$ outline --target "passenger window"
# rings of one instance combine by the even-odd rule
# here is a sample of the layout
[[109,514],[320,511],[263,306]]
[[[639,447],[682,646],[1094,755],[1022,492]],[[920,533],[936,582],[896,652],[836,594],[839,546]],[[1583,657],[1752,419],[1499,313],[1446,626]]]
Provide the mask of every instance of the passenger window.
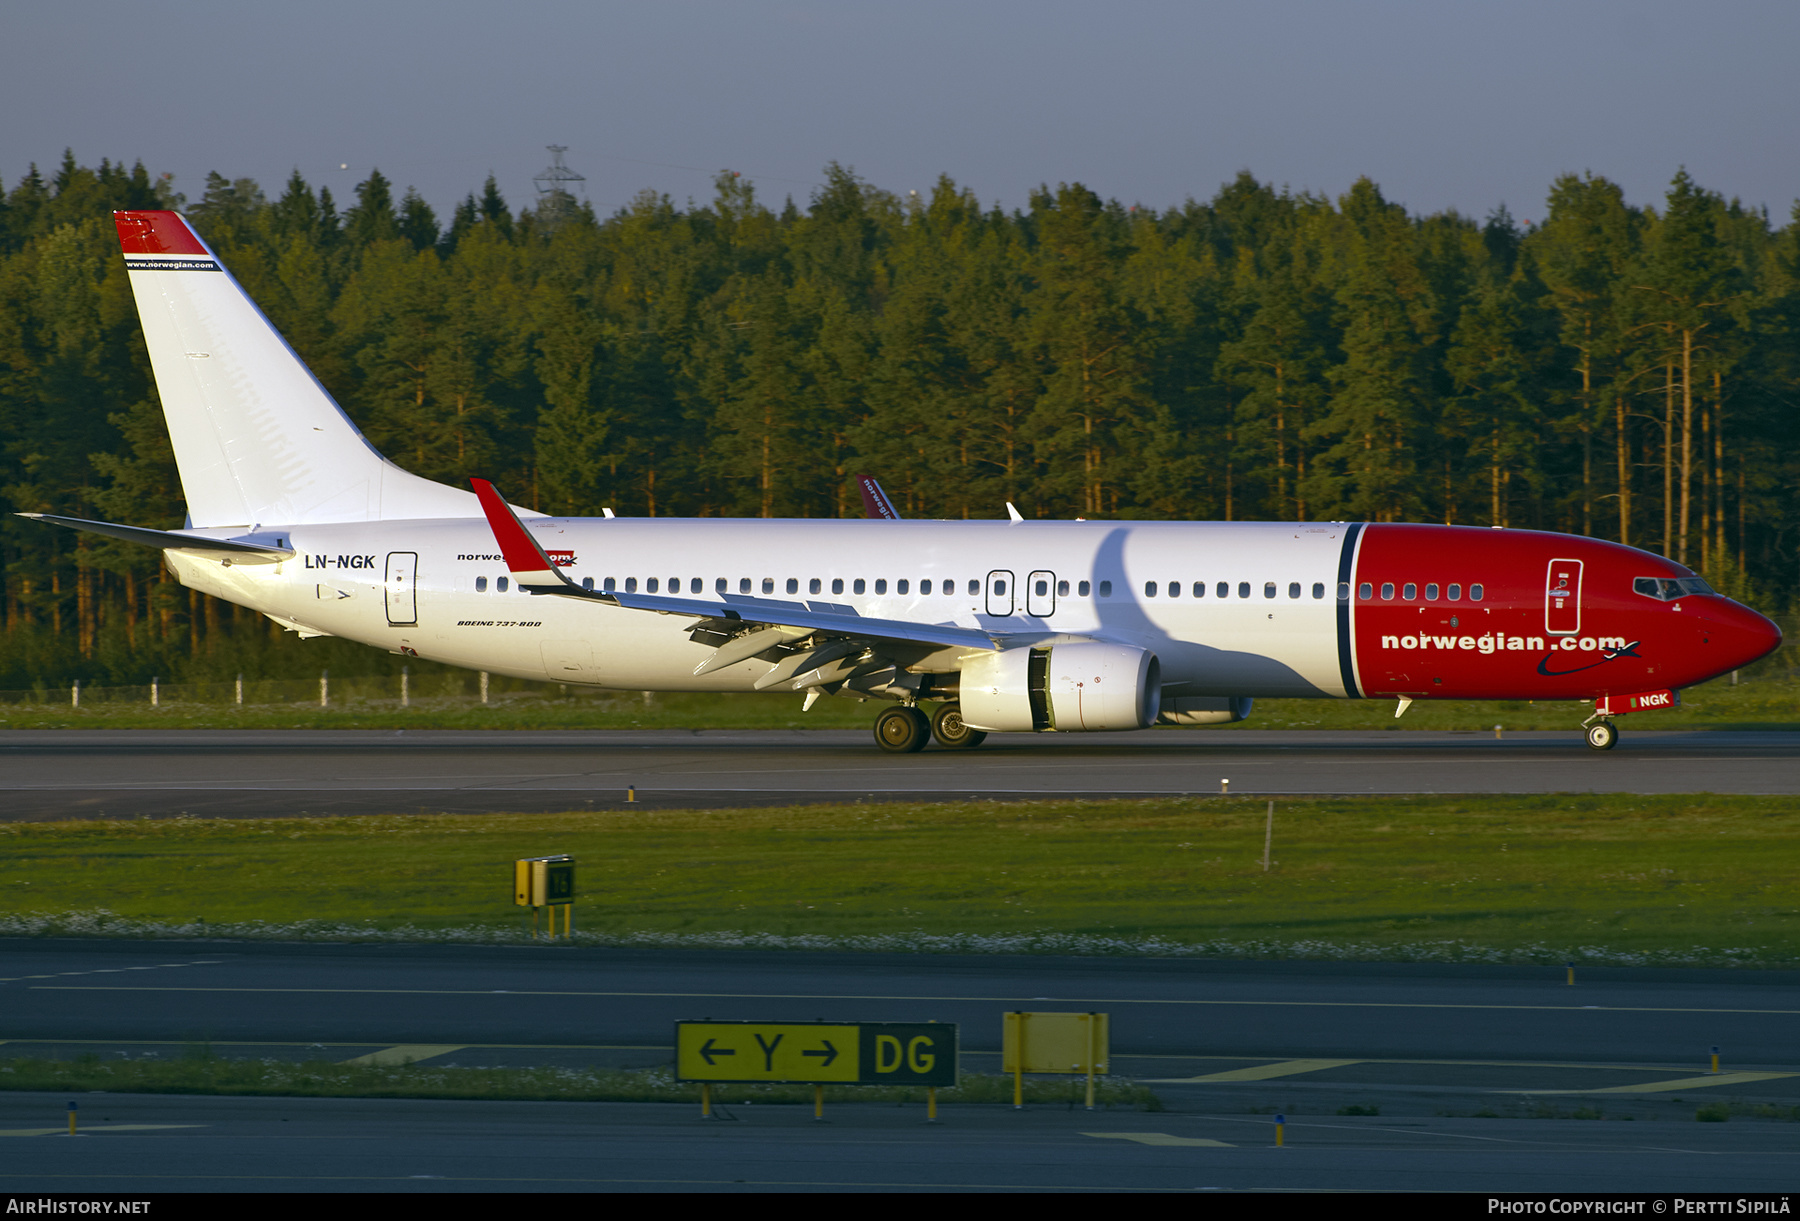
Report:
[[[1325,593],[1325,587],[1324,583],[1315,583],[1312,588],[1312,596],[1314,600],[1323,600]],[[1346,587],[1345,594],[1347,595],[1348,591]]]
[[1408,583],[1403,586],[1402,595],[1403,599],[1409,601],[1416,600],[1417,594],[1417,585],[1414,583]]
[[900,595],[904,595],[909,593],[909,581],[905,579],[896,580],[896,593]]
[[1484,600],[1484,587],[1478,583],[1470,586],[1469,594],[1470,600],[1478,602]]
[[1427,601],[1434,601],[1438,599],[1439,595],[1439,586],[1434,583],[1428,583],[1425,587],[1425,597]]
[[1078,596],[1083,597],[1089,597],[1091,588],[1090,582],[1084,580],[1078,583]]
[[1302,595],[1300,583],[1294,582],[1289,585],[1288,595],[1290,599],[1299,599]]
[[1146,597],[1153,598],[1157,596],[1158,588],[1157,582],[1146,582],[1145,589]]
[[1266,582],[1264,588],[1264,597],[1271,600],[1277,596],[1277,585],[1273,582]]
[[704,588],[704,583],[702,578],[698,577],[693,577],[690,581],[690,592],[694,594],[702,593]]
[[1216,596],[1220,598],[1229,598],[1230,588],[1228,583],[1222,581],[1217,583],[1216,590]]
[[969,596],[977,596],[980,592],[980,583],[979,579],[970,579],[967,586],[967,592]]
[[720,577],[715,579],[715,591],[720,594],[725,594],[728,590],[728,582],[726,578]]
[[775,592],[775,577],[763,577],[763,592],[767,594],[771,594]]
[[486,592],[488,585],[488,578],[485,576],[476,577],[475,588],[477,592]]
[[996,594],[1003,595],[1007,592],[1007,583],[1003,580],[993,582],[993,589]]
[[750,594],[752,587],[752,583],[751,578],[740,578],[739,585],[739,592],[742,594]]
[[1448,601],[1457,601],[1461,599],[1462,589],[1461,584],[1450,584],[1447,588],[1446,595]]
[[625,579],[625,591],[629,593],[636,593],[638,581],[635,577],[630,577]]
[[1206,582],[1197,581],[1193,583],[1192,592],[1194,597],[1199,598],[1203,598],[1206,594]]
[[844,591],[844,581],[840,578],[833,578],[831,585],[831,590],[834,595],[841,595]]
[[615,589],[615,578],[611,577],[606,577],[603,583],[603,587],[606,592],[613,592]]
[[657,593],[659,590],[659,579],[655,578],[648,578],[645,583],[646,592],[651,593]]
[[1066,580],[1059,580],[1057,587],[1058,596],[1068,596],[1070,589],[1070,583]]
[[1395,593],[1395,587],[1393,583],[1383,583],[1381,587],[1381,593],[1380,595],[1382,600],[1393,600]]
[[787,578],[785,584],[785,592],[791,595],[799,593],[799,583],[797,578]]
[[1251,586],[1249,582],[1240,582],[1238,588],[1238,597],[1241,599],[1248,599],[1251,595]]
[[1100,581],[1098,588],[1098,593],[1101,598],[1110,598],[1112,594],[1112,583],[1109,581]]
[[1359,584],[1358,591],[1358,596],[1359,600],[1370,600],[1373,595],[1373,587],[1371,583],[1365,582]]
[[808,590],[812,594],[817,594],[822,592],[822,582],[820,578],[813,578],[809,580]]
[[506,577],[500,577],[496,579],[495,587],[496,591],[503,593],[508,591],[509,585],[509,579]]
[[1350,599],[1351,588],[1349,582],[1339,582],[1337,588],[1337,600],[1341,602],[1348,602]]
[[933,582],[929,579],[925,579],[920,582],[920,591],[921,595],[930,595],[932,592]]
[[866,581],[861,578],[854,580],[852,588],[855,594],[864,594],[866,590]]
[[594,581],[592,577],[583,577],[581,584],[583,589],[591,592],[594,588]]
[[885,595],[887,592],[887,581],[884,579],[877,579],[874,584],[874,590],[877,595]]

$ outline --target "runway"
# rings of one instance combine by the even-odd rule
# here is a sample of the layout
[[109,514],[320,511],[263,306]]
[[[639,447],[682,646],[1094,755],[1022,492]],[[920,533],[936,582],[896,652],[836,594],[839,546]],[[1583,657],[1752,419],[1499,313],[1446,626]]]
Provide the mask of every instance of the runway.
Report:
[[624,803],[628,786],[648,805],[714,807],[864,799],[1046,798],[1220,793],[1261,795],[1582,792],[1800,794],[1800,734],[1788,732],[1626,732],[1613,752],[1593,752],[1571,732],[1465,733],[1414,731],[1163,731],[1085,736],[995,735],[979,750],[896,756],[879,753],[866,733],[847,731],[0,731],[0,796],[7,821],[77,817],[268,816],[436,811],[460,813],[598,808]]
[[[675,1018],[956,1021],[965,1072],[995,1072],[1004,1011],[1104,1010],[1112,1027],[1112,1073],[1153,1081],[1163,1111],[957,1105],[928,1127],[921,1107],[832,1102],[822,1125],[803,1106],[746,1106],[722,1088],[725,1122],[702,1123],[693,1104],[499,1103],[87,1094],[79,1102],[85,1141],[63,1139],[66,1096],[0,1092],[0,1191],[1124,1191],[1141,1190],[1774,1191],[1788,1188],[1797,1162],[1788,1123],[1755,1122],[1757,1109],[1784,1118],[1800,1098],[1790,1032],[1800,1011],[1800,980],[1781,972],[1593,970],[1569,987],[1560,968],[848,954],[663,952],[537,947],[402,947],[50,940],[0,941],[0,1057],[180,1056],[202,1042],[214,1056],[340,1061],[406,1055],[424,1065],[667,1065]],[[1712,1099],[1738,1107],[1730,1125],[1695,1124],[1695,1106]],[[1286,1149],[1273,1150],[1273,1112],[1287,1115]],[[1706,1055],[1721,1045],[1727,1071],[1709,1076]]]

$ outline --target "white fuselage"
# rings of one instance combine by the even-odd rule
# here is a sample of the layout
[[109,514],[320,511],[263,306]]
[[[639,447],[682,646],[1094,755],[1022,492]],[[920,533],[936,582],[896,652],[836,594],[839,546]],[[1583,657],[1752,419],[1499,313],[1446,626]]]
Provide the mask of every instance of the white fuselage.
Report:
[[[713,597],[721,591],[848,607],[865,616],[991,630],[1016,639],[1096,636],[1149,649],[1160,659],[1164,686],[1173,695],[1343,697],[1333,597],[1346,528],[1337,524],[531,518],[526,527],[572,581],[592,587]],[[285,536],[296,555],[280,562],[225,562],[172,551],[168,559],[184,584],[269,614],[306,634],[328,634],[445,663],[528,678],[634,690],[744,691],[769,670],[769,662],[750,660],[695,677],[714,649],[688,640],[692,618],[517,591],[486,519],[470,518],[260,527],[260,536]],[[923,648],[913,670],[955,672],[965,650]]]

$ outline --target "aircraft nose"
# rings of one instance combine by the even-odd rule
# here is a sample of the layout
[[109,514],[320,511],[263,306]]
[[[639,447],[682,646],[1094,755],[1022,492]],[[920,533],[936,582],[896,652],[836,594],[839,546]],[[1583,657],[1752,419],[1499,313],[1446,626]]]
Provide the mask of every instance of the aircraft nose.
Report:
[[1732,669],[1740,668],[1774,651],[1783,641],[1782,631],[1773,621],[1746,606],[1721,600],[1718,605],[1706,607],[1705,617],[1716,624]]

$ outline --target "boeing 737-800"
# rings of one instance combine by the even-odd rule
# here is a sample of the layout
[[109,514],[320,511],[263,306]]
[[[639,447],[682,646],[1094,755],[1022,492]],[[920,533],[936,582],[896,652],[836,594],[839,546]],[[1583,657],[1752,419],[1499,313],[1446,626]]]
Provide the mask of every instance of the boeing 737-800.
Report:
[[708,692],[781,691],[880,700],[874,737],[886,751],[976,746],[988,732],[1088,732],[1233,722],[1247,716],[1256,697],[1423,699],[1594,700],[1585,728],[1593,748],[1612,747],[1619,714],[1674,705],[1679,689],[1745,665],[1780,644],[1777,626],[1669,559],[1596,539],[1510,529],[1352,522],[1244,523],[899,520],[883,496],[882,520],[560,518],[511,506],[483,479],[466,492],[407,473],[375,451],[187,223],[172,211],[114,214],[188,508],[188,526],[171,532],[36,514],[46,521],[157,546],[184,585],[261,612],[302,637],[335,635],[408,656],[527,678],[613,689]]

